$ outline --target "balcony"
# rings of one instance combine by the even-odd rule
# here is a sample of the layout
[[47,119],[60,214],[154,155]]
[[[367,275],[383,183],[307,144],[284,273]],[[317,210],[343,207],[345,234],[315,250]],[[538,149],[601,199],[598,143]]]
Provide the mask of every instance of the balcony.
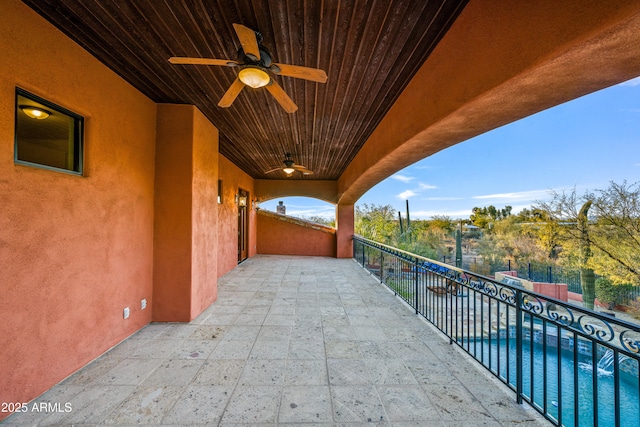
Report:
[[260,255],[249,259],[219,279],[219,299],[191,323],[152,323],[26,406],[26,412],[14,414],[4,421],[9,425],[244,425],[296,425],[307,422],[316,425],[414,425],[428,426],[491,425],[549,425],[534,411],[516,403],[514,395],[427,322],[352,259]]

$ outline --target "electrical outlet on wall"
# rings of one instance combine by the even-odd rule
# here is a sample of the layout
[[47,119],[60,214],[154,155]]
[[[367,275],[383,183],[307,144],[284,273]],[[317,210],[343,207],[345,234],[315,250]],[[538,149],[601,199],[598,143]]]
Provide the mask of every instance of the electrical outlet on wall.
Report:
[[147,301],[146,299],[142,299],[141,302],[141,309],[144,310],[147,306]]
[[130,310],[129,307],[125,307],[123,311],[123,315],[124,319],[127,319],[128,318],[130,314]]

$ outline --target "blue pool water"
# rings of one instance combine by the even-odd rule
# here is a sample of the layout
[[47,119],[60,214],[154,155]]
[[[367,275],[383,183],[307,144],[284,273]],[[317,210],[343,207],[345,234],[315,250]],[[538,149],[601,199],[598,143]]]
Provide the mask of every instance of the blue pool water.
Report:
[[[593,381],[596,374],[598,426],[615,426],[614,400],[614,377],[612,373],[613,356],[611,351],[599,356],[595,369],[591,357],[577,354],[577,384],[574,375],[574,351],[562,350],[559,358],[556,347],[547,347],[547,355],[545,360],[542,343],[531,345],[525,342],[523,349],[523,390],[525,395],[532,400],[534,404],[541,408],[546,408],[546,413],[559,421],[559,408],[562,408],[561,423],[568,426],[577,425],[581,427],[594,425],[594,390]],[[476,357],[483,355],[485,366],[491,361],[491,370],[497,373],[515,387],[516,381],[516,360],[515,339],[509,340],[492,340],[491,344],[486,340],[476,342]],[[640,427],[640,384],[637,374],[622,372],[620,376],[620,427]],[[638,362],[629,361],[637,367]],[[533,356],[533,370],[530,361]],[[574,397],[574,390],[578,391]],[[576,414],[576,400],[578,409]]]

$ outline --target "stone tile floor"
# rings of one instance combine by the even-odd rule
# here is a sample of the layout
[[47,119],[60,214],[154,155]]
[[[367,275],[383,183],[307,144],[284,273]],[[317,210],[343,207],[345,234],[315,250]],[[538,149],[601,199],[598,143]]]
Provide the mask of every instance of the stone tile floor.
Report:
[[35,401],[71,403],[71,412],[14,414],[3,422],[8,425],[128,426],[132,425],[205,426],[479,426],[550,425],[531,409],[515,404],[515,395],[479,367],[352,260],[310,257],[260,256],[249,259],[219,280],[219,299],[190,324],[152,323],[38,398]]

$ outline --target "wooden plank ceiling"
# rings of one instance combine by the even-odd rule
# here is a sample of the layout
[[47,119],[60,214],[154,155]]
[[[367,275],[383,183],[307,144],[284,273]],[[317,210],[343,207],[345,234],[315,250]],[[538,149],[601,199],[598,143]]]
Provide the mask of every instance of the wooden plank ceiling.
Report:
[[[256,179],[282,179],[287,176],[281,171],[265,174],[267,170],[281,166],[285,153],[314,172],[310,177],[297,172],[289,178],[337,180],[466,4],[466,0],[267,0],[22,0],[29,6],[155,102],[164,103],[192,104],[198,107],[220,131],[220,153]],[[168,57],[179,56],[237,59],[239,42],[232,23],[238,23],[262,33],[264,45],[270,50],[275,62],[324,69],[329,77],[325,84],[288,77],[272,76],[299,107],[295,113],[287,114],[265,88],[243,90],[229,109],[216,106],[237,75],[237,68],[200,65],[171,65]]]

